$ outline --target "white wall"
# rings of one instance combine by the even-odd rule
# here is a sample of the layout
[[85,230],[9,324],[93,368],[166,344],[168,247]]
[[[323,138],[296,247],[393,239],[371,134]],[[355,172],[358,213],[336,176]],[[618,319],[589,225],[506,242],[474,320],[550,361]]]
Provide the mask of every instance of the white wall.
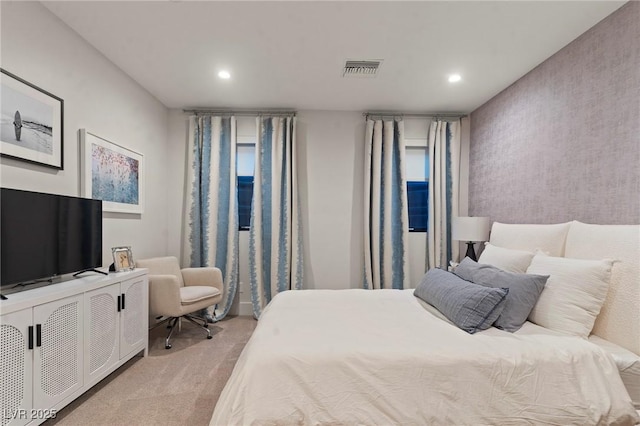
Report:
[[365,128],[362,114],[358,112],[301,111],[298,115],[298,130],[299,164],[305,252],[305,288],[329,289],[362,288],[363,253],[363,204],[364,132]]
[[171,109],[168,115],[168,151],[167,155],[170,160],[170,165],[165,171],[167,175],[167,185],[168,197],[171,201],[168,206],[167,213],[167,218],[168,222],[167,233],[168,255],[175,256],[182,261],[182,240],[184,223],[185,197],[186,191],[188,190],[186,182],[188,123],[188,117],[179,110]]
[[39,2],[1,2],[0,6],[1,24],[1,67],[64,99],[64,170],[59,171],[7,158],[0,159],[0,184],[5,187],[75,196],[80,196],[78,129],[84,128],[106,139],[143,154],[146,168],[146,203],[144,215],[105,213],[103,227],[103,262],[105,266],[112,262],[111,246],[132,245],[134,259],[162,255],[167,252],[167,208],[170,203],[167,190],[167,122],[168,110],[158,101],[46,9]]

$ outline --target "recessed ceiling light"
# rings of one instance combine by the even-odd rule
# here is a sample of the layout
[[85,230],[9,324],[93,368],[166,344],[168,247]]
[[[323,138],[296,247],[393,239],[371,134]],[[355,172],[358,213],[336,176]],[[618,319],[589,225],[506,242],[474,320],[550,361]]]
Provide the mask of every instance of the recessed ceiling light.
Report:
[[448,77],[448,81],[451,83],[453,83],[461,81],[461,76],[458,74],[452,74]]
[[218,77],[222,79],[230,79],[231,76],[229,72],[225,70],[222,70],[218,72]]

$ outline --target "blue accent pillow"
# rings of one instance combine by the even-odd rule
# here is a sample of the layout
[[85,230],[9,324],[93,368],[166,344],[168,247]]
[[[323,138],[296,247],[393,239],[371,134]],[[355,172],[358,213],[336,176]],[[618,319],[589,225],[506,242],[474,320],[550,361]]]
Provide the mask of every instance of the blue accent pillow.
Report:
[[455,269],[454,273],[461,278],[479,285],[495,288],[509,288],[509,293],[505,301],[504,309],[496,321],[494,326],[509,332],[517,331],[523,325],[537,301],[550,276],[508,272],[491,265],[477,263],[466,257]]
[[435,268],[428,271],[414,291],[414,295],[435,307],[459,328],[471,334],[489,328],[499,316],[504,308],[504,301],[509,289],[493,288],[478,285],[464,280],[452,273]]

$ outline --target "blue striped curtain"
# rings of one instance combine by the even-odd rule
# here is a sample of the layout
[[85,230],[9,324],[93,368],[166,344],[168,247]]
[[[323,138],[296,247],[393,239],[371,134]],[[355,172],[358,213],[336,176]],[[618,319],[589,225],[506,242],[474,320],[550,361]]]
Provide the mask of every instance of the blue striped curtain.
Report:
[[428,214],[427,249],[427,270],[435,267],[446,269],[451,259],[458,259],[459,247],[458,243],[452,244],[451,233],[452,217],[458,216],[459,210],[458,202],[459,198],[460,150],[460,120],[449,122],[439,120],[431,122],[428,140],[429,173]]
[[365,146],[364,231],[364,281],[363,285],[365,289],[401,289],[410,287],[410,280],[408,260],[408,209],[406,188],[404,126],[402,120],[366,120]]
[[216,267],[221,270],[224,283],[224,293],[222,301],[213,312],[214,318],[218,320],[226,317],[235,296],[238,278],[238,223],[236,173],[236,122],[234,117],[206,116],[192,116],[189,123],[188,184],[190,189],[187,193],[185,208],[185,237],[183,247],[183,264],[193,267]]
[[296,148],[295,139],[296,121],[295,117],[258,117],[256,121],[257,135],[249,253],[251,294],[254,316],[258,319],[262,310],[277,293],[292,289],[301,289],[303,281],[303,256],[296,162]]

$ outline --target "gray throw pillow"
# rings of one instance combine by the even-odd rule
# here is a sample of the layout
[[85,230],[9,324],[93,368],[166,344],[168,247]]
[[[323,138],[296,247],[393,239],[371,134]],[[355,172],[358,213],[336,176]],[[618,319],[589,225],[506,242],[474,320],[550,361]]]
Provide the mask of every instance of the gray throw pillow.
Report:
[[504,301],[509,289],[490,288],[478,285],[464,280],[453,274],[440,269],[434,269],[428,271],[414,291],[414,295],[435,307],[459,328],[472,334],[490,327],[498,317],[504,307]]
[[456,268],[454,273],[462,279],[484,286],[494,288],[509,288],[509,293],[506,299],[504,309],[496,321],[494,326],[509,332],[517,331],[523,325],[537,301],[549,277],[548,275],[538,275],[508,272],[487,264],[479,264],[466,257]]

